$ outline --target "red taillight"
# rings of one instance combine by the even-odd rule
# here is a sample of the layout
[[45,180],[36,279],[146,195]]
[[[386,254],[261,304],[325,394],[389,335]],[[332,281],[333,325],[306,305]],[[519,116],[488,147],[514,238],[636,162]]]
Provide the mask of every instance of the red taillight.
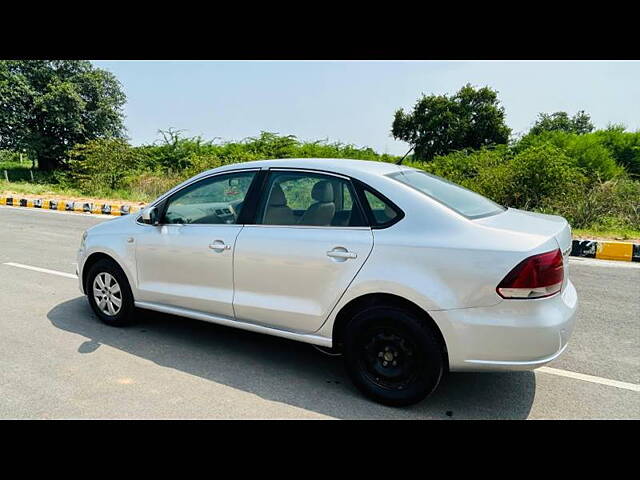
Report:
[[515,298],[519,299],[548,297],[560,291],[562,286],[564,271],[562,253],[558,250],[532,256],[524,260],[511,270],[498,286],[495,291],[503,298]]

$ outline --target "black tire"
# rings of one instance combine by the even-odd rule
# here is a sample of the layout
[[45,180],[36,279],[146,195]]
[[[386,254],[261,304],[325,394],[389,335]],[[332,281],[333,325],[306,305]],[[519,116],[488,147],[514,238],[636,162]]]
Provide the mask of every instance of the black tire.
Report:
[[[101,259],[91,266],[88,273],[85,289],[89,303],[94,312],[100,319],[104,323],[111,326],[121,327],[129,324],[133,321],[134,301],[130,286],[125,274],[120,267],[115,261],[107,259]],[[117,282],[120,288],[120,295],[115,293],[116,300],[120,300],[121,304],[116,314],[110,315],[102,311],[96,302],[93,286],[96,277],[103,274],[107,274],[114,278]]]
[[397,307],[389,306],[377,306],[365,310],[355,315],[347,325],[344,333],[344,355],[347,372],[355,385],[363,394],[377,402],[391,406],[405,406],[417,403],[432,393],[439,384],[445,369],[442,345],[431,325],[411,312]]

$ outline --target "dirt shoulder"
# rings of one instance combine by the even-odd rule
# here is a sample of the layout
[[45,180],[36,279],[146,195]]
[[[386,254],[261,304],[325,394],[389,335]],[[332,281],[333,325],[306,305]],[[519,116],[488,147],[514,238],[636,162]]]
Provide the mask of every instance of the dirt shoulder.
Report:
[[631,243],[640,243],[640,236],[637,236],[626,238],[616,235],[594,235],[574,234],[573,237],[574,240],[580,240],[603,241],[611,241]]

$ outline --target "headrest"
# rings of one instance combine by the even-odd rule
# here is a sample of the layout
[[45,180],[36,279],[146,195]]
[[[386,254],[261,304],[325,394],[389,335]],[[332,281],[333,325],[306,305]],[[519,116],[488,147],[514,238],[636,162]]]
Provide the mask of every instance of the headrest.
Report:
[[278,183],[275,183],[272,188],[270,197],[269,198],[269,206],[284,206],[288,203],[281,187]]
[[313,199],[318,202],[322,203],[333,202],[334,198],[333,185],[328,181],[319,181],[313,185],[311,194]]

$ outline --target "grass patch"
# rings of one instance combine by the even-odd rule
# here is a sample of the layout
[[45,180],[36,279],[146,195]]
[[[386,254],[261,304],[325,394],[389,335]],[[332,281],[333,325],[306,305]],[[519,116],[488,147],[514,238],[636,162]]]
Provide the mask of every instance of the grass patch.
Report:
[[633,241],[636,242],[640,242],[640,230],[628,228],[602,229],[593,228],[587,229],[572,229],[573,237],[578,238],[600,240]]
[[[21,163],[18,161],[0,161],[0,180],[5,181],[5,173],[8,177],[10,182],[19,181],[31,181],[31,176],[30,172],[31,168],[31,162],[25,161]],[[44,178],[43,173],[33,169],[34,180],[40,180]]]
[[66,188],[56,184],[29,183],[27,182],[6,182],[3,178],[0,182],[0,192],[5,193],[12,193],[28,195],[30,194],[39,195],[47,195],[52,194],[74,196],[81,196],[82,194],[79,190],[71,188]]
[[[33,171],[33,183],[31,179],[31,162],[26,160],[21,163],[17,161],[0,161],[0,194],[8,196],[12,194],[28,196],[28,195],[57,197],[65,200],[76,199],[90,199],[137,203],[147,203],[158,197],[152,192],[138,191],[137,189],[123,188],[113,190],[105,188],[94,191],[86,191],[69,185],[64,182],[60,183],[54,173],[48,172]],[[5,170],[9,178],[9,182],[5,181]]]
[[[6,161],[0,161],[0,194],[7,195],[13,194],[22,195],[54,196],[63,199],[90,199],[126,202],[133,203],[148,203],[180,182],[183,178],[177,175],[150,175],[142,173],[129,174],[122,187],[115,189],[103,187],[99,184],[93,185],[91,189],[83,188],[70,184],[66,176],[50,172],[33,171],[33,182],[30,171],[32,162]],[[9,182],[5,181],[5,170],[9,178]]]
[[146,203],[150,200],[137,195],[134,195],[129,192],[112,191],[102,192],[105,194],[93,195],[88,195],[76,189],[61,186],[57,184],[45,184],[21,182],[7,182],[1,179],[0,184],[0,194],[4,196],[22,195],[26,197],[31,196],[47,197],[56,198],[64,200],[96,200],[99,204],[101,200],[113,202],[120,202],[137,203],[142,202]]

